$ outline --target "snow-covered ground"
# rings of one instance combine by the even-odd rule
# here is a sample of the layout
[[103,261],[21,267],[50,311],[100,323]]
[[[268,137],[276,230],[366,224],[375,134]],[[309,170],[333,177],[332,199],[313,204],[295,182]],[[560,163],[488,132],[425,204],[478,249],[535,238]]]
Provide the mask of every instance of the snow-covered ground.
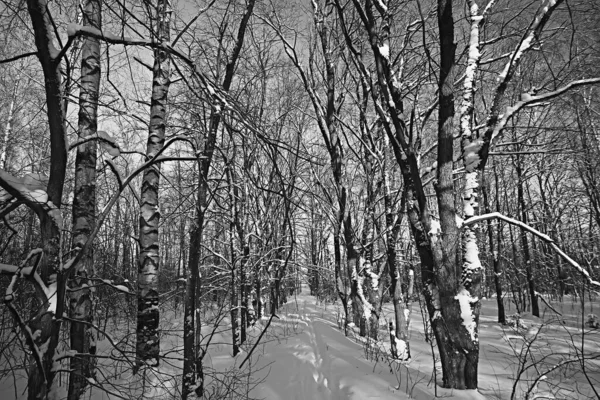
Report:
[[[202,329],[205,340],[211,336],[211,345],[205,360],[207,398],[248,398],[273,400],[308,399],[430,399],[437,396],[449,399],[510,399],[513,392],[515,399],[522,399],[536,378],[544,376],[531,392],[531,398],[585,399],[593,396],[588,379],[600,389],[600,332],[587,329],[581,335],[581,321],[592,311],[599,315],[600,307],[597,302],[582,312],[578,302],[567,297],[563,303],[551,303],[562,315],[558,317],[548,309],[542,319],[523,317],[524,328],[518,330],[496,324],[496,303],[494,299],[483,300],[480,324],[480,338],[479,391],[454,391],[440,388],[433,383],[442,381],[438,362],[435,371],[431,345],[425,339],[422,317],[417,303],[412,308],[410,345],[412,360],[403,364],[392,361],[387,354],[389,336],[385,330],[386,319],[392,317],[391,305],[385,305],[380,331],[383,343],[367,343],[352,331],[347,338],[338,327],[340,306],[317,304],[315,297],[302,294],[293,298],[283,307],[242,369],[238,368],[266,324],[266,320],[260,321],[249,332],[249,339],[238,356],[232,357],[231,338],[228,315],[217,325],[205,325]],[[181,366],[181,312],[165,311],[163,317],[161,345],[165,357],[157,371],[147,371],[145,381],[133,376],[127,363],[117,360],[123,355],[113,350],[106,339],[99,343],[99,354],[114,357],[100,359],[97,377],[92,383],[110,391],[112,396],[95,386],[84,397],[94,399],[139,398],[166,399],[179,398]],[[0,399],[25,398],[25,373],[18,372],[15,379],[11,374],[0,382]],[[123,333],[135,327],[109,324],[116,337],[127,338]],[[580,362],[581,354],[597,359]],[[514,308],[507,308],[507,315],[514,314]],[[588,372],[587,377],[582,373],[582,367]],[[562,367],[546,373],[562,363]]]

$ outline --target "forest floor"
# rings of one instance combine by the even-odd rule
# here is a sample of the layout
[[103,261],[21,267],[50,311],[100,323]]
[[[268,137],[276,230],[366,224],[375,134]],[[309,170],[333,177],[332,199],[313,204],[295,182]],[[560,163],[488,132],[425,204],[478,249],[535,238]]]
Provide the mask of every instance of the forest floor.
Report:
[[[600,315],[600,302],[588,303],[583,311],[579,301],[566,296],[563,302],[551,302],[552,307],[561,313],[560,317],[542,304],[543,318],[522,316],[523,327],[517,329],[497,324],[496,299],[483,299],[480,326],[479,391],[462,391],[442,389],[440,364],[432,359],[432,346],[425,340],[423,320],[418,303],[413,304],[410,329],[411,361],[401,364],[389,358],[389,335],[386,330],[388,319],[393,317],[391,305],[385,304],[380,332],[383,342],[369,342],[352,331],[346,337],[338,325],[341,310],[338,305],[317,303],[316,297],[303,294],[291,298],[281,309],[243,367],[239,367],[267,323],[265,318],[249,330],[247,342],[236,357],[232,357],[231,336],[228,313],[214,311],[214,323],[202,326],[203,339],[212,341],[204,361],[206,398],[286,400],[355,399],[431,399],[435,397],[450,399],[512,399],[523,399],[530,388],[530,398],[584,399],[596,397],[590,383],[600,390],[600,330],[582,329],[582,322],[591,311]],[[155,400],[180,398],[182,311],[164,310],[163,315],[161,346],[165,357],[158,369],[147,369],[144,381],[131,375],[130,363],[115,361],[119,356],[106,338],[98,343],[99,354],[114,357],[99,360],[96,378],[84,398],[91,400],[149,398]],[[4,376],[0,383],[0,399],[25,398],[26,377],[24,371]],[[118,336],[130,341],[133,325],[128,327],[121,323],[112,325],[113,343]],[[507,316],[516,312],[506,298]],[[582,355],[596,359],[582,361]],[[535,386],[534,379],[544,376]],[[547,372],[562,363],[563,367]],[[64,398],[62,389],[57,398]]]

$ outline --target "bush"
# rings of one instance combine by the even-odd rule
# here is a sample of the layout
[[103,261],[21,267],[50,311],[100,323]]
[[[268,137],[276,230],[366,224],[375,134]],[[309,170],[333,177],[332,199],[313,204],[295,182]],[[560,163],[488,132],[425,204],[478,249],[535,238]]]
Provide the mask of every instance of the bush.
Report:
[[515,313],[507,318],[507,325],[517,329],[528,329],[527,325],[524,323],[519,313]]

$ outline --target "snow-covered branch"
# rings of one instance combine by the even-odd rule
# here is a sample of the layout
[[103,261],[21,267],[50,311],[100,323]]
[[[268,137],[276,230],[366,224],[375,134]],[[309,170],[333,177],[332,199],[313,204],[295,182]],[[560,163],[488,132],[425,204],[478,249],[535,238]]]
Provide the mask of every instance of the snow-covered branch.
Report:
[[0,186],[12,196],[21,201],[28,206],[39,215],[44,214],[53,219],[55,223],[58,227],[62,227],[62,218],[60,210],[49,200],[47,192],[41,189],[41,187],[29,185],[26,178],[17,178],[4,170],[0,169]]
[[505,127],[508,121],[523,108],[529,106],[534,106],[539,105],[544,102],[559,96],[570,90],[579,86],[596,84],[600,83],[600,78],[590,78],[588,79],[583,79],[571,82],[568,84],[556,90],[538,95],[533,95],[529,93],[523,93],[520,100],[512,106],[507,107],[506,112],[501,117],[499,121],[496,125],[492,133],[491,138],[492,142],[496,138]]
[[[7,274],[12,274],[13,276],[10,283],[6,289],[5,298],[6,301],[11,301],[14,297],[13,291],[18,277],[23,276],[29,276],[37,273],[36,270],[42,257],[43,251],[40,247],[30,251],[30,252],[20,266],[17,266],[5,264],[0,264],[0,273]],[[33,267],[26,268],[27,263],[36,256],[38,256]],[[35,280],[38,281],[45,287],[38,275],[38,279]]]
[[528,30],[513,53],[512,56],[498,77],[498,82],[506,82],[511,79],[514,72],[520,60],[525,52],[529,50],[533,41],[539,34],[555,9],[564,0],[545,0],[540,12],[532,22]]
[[90,141],[96,140],[102,143],[107,150],[110,155],[114,157],[119,155],[120,153],[119,147],[115,139],[109,135],[104,131],[98,131],[95,135],[91,135],[80,138],[69,146],[69,150],[72,150],[76,148],[80,145],[84,144]]
[[[5,292],[4,302],[25,336],[26,341],[30,349],[38,368],[41,372],[44,380],[47,380],[43,366],[43,354],[39,347],[35,343],[36,336],[39,332],[32,332],[15,307],[13,303],[15,298],[14,293],[14,288],[19,277],[26,276],[30,276],[39,285],[41,290],[45,293],[47,301],[49,298],[49,292],[36,270],[43,256],[43,251],[40,247],[31,251],[19,267],[5,264],[0,264],[0,273],[13,274],[12,278]],[[29,261],[37,256],[33,267],[25,267]]]
[[549,236],[524,223],[520,221],[506,216],[498,212],[490,213],[472,217],[463,222],[463,226],[467,226],[475,224],[479,222],[494,219],[499,219],[511,224],[517,226],[538,237],[547,243],[569,264],[574,268],[587,280],[589,284],[600,288],[600,282],[593,279],[588,272],[578,263],[570,257],[556,245],[555,241]]
[[[478,152],[478,156],[473,158],[473,164],[478,163],[473,168],[482,169],[486,164],[491,143],[492,137],[498,134],[502,129],[506,121],[502,124],[501,109],[505,100],[506,89],[522,59],[523,54],[530,49],[532,43],[535,38],[539,37],[546,24],[549,20],[553,12],[564,0],[544,0],[540,10],[530,24],[516,49],[512,53],[509,60],[500,74],[498,78],[498,82],[485,125],[485,130],[484,134],[472,143],[473,149]],[[498,125],[503,125],[500,129]]]

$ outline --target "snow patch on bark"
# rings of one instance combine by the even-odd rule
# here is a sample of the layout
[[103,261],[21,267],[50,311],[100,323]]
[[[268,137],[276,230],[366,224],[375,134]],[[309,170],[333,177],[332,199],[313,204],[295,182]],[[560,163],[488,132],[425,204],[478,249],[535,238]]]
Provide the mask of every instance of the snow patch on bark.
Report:
[[477,303],[478,299],[477,297],[472,297],[468,290],[466,288],[462,287],[458,294],[453,298],[459,301],[460,308],[461,312],[461,318],[463,321],[463,325],[468,332],[471,338],[474,342],[478,340],[476,332],[477,325],[473,314],[472,305],[473,304]]
[[506,79],[511,67],[517,63],[523,55],[531,46],[531,44],[536,34],[536,32],[545,15],[547,14],[551,7],[555,5],[557,0],[548,0],[543,2],[543,5],[540,13],[536,17],[534,21],[526,38],[522,41],[517,49],[513,54],[509,61],[506,65],[503,70],[498,77],[498,81],[501,82]]
[[435,243],[441,234],[442,234],[440,222],[436,219],[432,217],[430,225],[430,229],[428,233],[433,243]]
[[389,45],[386,43],[379,47],[380,54],[389,61],[390,52]]

